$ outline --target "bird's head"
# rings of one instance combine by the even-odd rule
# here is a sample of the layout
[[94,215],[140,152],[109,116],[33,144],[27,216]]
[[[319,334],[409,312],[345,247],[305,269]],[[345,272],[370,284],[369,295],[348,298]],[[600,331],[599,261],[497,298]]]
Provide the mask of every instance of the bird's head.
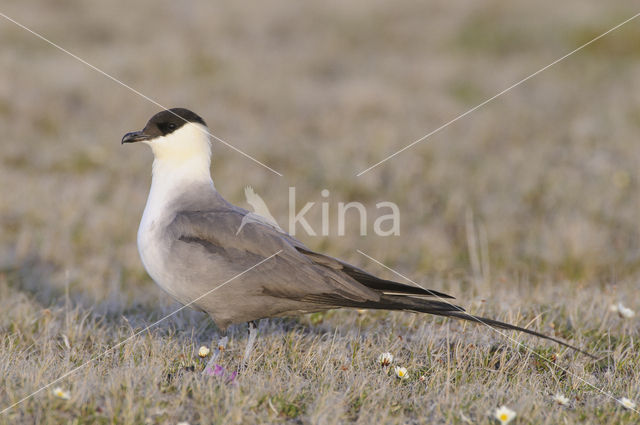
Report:
[[211,146],[208,129],[203,119],[192,111],[184,108],[172,108],[158,113],[153,116],[142,130],[128,133],[122,138],[122,144],[138,142],[143,142],[151,147],[156,160],[169,164],[178,165],[187,164],[194,161],[205,161],[209,164],[211,153]]

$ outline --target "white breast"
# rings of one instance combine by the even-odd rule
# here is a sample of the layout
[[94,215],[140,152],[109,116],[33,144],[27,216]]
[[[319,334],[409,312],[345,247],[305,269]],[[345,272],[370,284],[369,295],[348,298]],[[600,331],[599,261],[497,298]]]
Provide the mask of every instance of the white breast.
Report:
[[167,241],[162,241],[162,228],[168,224],[166,222],[168,218],[153,214],[153,209],[150,210],[148,202],[138,230],[137,239],[138,250],[145,269],[150,276],[159,286],[173,297],[182,302],[179,296],[174,289],[172,283],[168,269],[168,248]]
[[166,227],[170,225],[175,215],[175,211],[170,208],[175,206],[175,199],[181,195],[183,187],[188,184],[173,174],[170,183],[154,174],[154,177],[149,195],[137,234],[137,245],[140,256],[145,269],[152,279],[164,290],[177,300],[184,304],[190,302],[180,290],[182,286],[179,277],[172,274],[171,259],[169,253],[171,246],[175,241],[170,239],[171,235],[166,232]]

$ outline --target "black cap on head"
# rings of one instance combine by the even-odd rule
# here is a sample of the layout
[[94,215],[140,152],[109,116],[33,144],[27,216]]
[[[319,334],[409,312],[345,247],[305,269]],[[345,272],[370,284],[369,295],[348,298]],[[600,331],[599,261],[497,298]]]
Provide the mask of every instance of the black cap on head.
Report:
[[157,137],[165,136],[180,128],[187,123],[193,122],[207,126],[202,118],[190,110],[183,108],[173,108],[162,111],[154,115],[148,122],[143,130],[134,132],[128,133],[122,138],[122,143],[130,143],[147,140],[151,140]]

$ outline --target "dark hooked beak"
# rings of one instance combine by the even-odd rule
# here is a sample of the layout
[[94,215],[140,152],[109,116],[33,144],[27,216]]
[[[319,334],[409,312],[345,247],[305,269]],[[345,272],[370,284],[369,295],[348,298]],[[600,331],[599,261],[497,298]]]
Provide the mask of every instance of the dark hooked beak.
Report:
[[138,142],[148,140],[151,138],[142,131],[134,131],[136,132],[131,132],[124,135],[122,139],[121,144]]

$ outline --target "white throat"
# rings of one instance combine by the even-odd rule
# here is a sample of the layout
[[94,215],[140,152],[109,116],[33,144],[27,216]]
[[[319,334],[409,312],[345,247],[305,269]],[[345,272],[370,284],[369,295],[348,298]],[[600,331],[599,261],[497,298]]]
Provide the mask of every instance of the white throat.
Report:
[[189,186],[203,183],[214,186],[210,171],[211,157],[211,147],[206,127],[197,123],[188,123],[168,135],[146,142],[152,149],[154,157],[151,188],[143,216],[140,230],[152,221],[158,219],[169,203],[186,190]]

